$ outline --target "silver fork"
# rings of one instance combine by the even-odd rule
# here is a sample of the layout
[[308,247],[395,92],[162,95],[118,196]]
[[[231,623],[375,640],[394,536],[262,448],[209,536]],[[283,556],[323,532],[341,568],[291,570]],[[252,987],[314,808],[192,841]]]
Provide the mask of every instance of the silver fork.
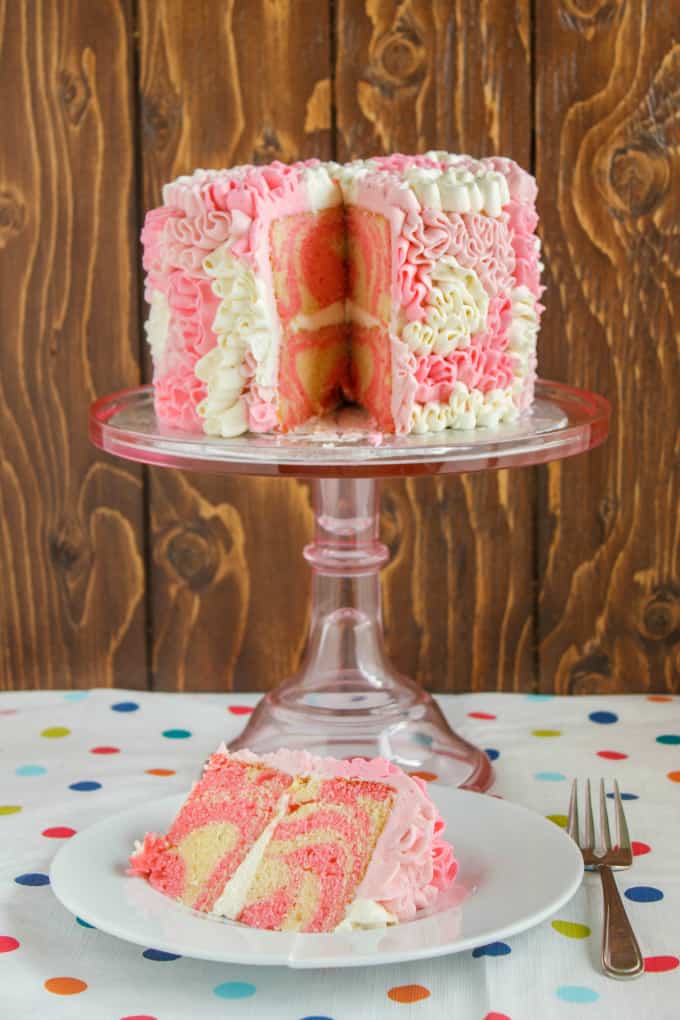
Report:
[[581,841],[579,832],[577,780],[572,783],[567,830],[581,850],[586,870],[599,870],[602,883],[604,908],[602,954],[602,965],[606,973],[617,978],[633,978],[642,974],[644,967],[643,957],[623,905],[612,870],[630,868],[633,862],[632,847],[618,784],[614,779],[616,841],[612,847],[605,793],[604,782],[600,779],[600,842],[595,842],[593,813],[590,780],[586,780],[586,798],[584,836]]

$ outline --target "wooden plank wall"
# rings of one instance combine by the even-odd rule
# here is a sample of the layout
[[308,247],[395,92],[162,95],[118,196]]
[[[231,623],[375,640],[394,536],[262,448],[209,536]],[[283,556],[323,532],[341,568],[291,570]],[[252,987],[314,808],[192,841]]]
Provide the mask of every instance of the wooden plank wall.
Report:
[[312,526],[308,487],[297,481],[224,479],[137,468],[99,455],[88,445],[86,423],[90,399],[149,376],[141,329],[139,230],[145,209],[158,203],[162,182],[195,167],[439,148],[509,155],[538,174],[547,288],[540,373],[606,392],[615,405],[612,440],[593,454],[548,467],[459,478],[389,482],[383,492],[383,534],[394,556],[383,577],[388,646],[400,668],[436,690],[678,691],[680,687],[679,436],[680,239],[680,16],[675,3],[634,0],[333,0],[0,0],[0,92],[5,116],[0,150],[0,688],[118,686],[175,689],[267,689],[295,669],[303,648],[310,580],[300,554]]

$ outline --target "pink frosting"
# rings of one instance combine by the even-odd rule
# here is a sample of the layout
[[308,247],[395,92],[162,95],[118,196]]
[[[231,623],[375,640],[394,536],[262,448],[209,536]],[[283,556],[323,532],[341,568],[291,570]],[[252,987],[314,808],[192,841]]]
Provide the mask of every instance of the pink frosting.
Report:
[[237,752],[234,757],[251,762],[261,761],[288,774],[315,774],[327,777],[355,778],[383,782],[395,790],[396,796],[392,811],[377,843],[366,873],[354,896],[377,901],[402,921],[413,919],[417,910],[431,905],[439,893],[453,884],[458,868],[452,846],[443,837],[445,824],[421,779],[409,776],[392,763],[380,758],[344,760],[316,757],[307,752],[283,749],[260,757],[248,751]]

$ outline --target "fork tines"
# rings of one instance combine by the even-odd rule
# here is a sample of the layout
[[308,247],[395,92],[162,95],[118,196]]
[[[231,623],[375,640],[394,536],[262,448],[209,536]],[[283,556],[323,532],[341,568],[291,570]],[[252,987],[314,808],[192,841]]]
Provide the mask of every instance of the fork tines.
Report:
[[598,856],[595,849],[600,849],[604,852],[628,851],[632,853],[631,841],[625,817],[619,786],[617,780],[613,780],[615,810],[615,842],[613,846],[611,836],[607,806],[604,780],[600,778],[599,789],[600,794],[599,811],[600,847],[596,848],[594,819],[590,778],[586,782],[584,829],[584,834],[582,842],[580,836],[578,802],[578,783],[575,779],[572,784],[569,808],[567,832],[584,851],[589,851]]

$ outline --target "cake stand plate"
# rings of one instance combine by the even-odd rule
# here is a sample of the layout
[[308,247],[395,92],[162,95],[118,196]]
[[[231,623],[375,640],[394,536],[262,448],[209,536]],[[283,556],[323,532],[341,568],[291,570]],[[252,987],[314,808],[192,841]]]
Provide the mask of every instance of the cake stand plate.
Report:
[[539,380],[534,408],[517,423],[493,430],[455,431],[396,437],[374,433],[360,411],[346,409],[286,435],[247,435],[225,439],[179,432],[159,424],[154,413],[152,387],[141,387],[105,397],[92,404],[89,433],[94,444],[111,454],[152,465],[215,473],[274,475],[313,479],[315,538],[303,551],[313,573],[311,626],[306,651],[298,673],[262,698],[241,735],[229,745],[233,750],[247,747],[261,754],[282,747],[299,748],[336,757],[385,757],[410,772],[422,772],[450,784],[484,791],[494,777],[487,756],[451,730],[434,699],[416,683],[396,672],[384,649],[378,572],[388,559],[388,550],[378,539],[379,516],[378,479],[385,477],[457,473],[540,464],[584,452],[600,444],[607,436],[610,408],[605,398],[562,384]]

